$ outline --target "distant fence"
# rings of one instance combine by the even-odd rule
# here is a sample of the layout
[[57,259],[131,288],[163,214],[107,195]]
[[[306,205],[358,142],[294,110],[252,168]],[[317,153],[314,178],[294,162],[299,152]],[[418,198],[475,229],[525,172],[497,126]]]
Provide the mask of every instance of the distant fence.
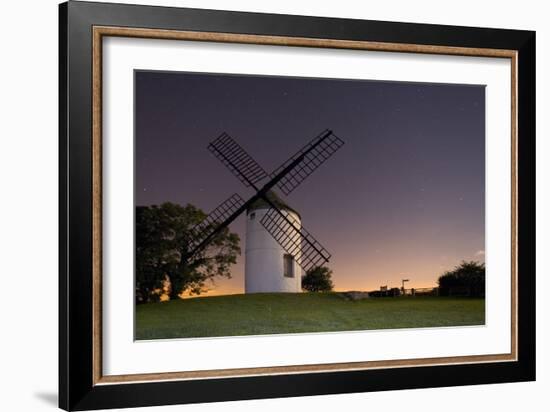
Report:
[[398,288],[392,288],[390,289],[385,289],[374,291],[369,292],[369,297],[396,297],[401,295],[401,290]]
[[394,288],[385,289],[374,291],[369,292],[369,297],[388,297],[411,296],[439,296],[439,287],[434,287],[432,288],[412,288],[408,289]]
[[386,288],[379,290],[368,292],[369,297],[390,297],[409,296],[413,297],[418,296],[442,296],[465,297],[485,297],[484,288],[464,287],[443,288],[435,287],[430,288],[412,288],[408,289],[396,288]]
[[440,297],[441,296],[469,297],[485,297],[485,286],[483,283],[482,285],[464,286],[459,286],[444,288],[439,288]]
[[439,288],[437,287],[433,287],[431,288],[417,288],[405,289],[404,291],[404,295],[407,296],[439,296]]

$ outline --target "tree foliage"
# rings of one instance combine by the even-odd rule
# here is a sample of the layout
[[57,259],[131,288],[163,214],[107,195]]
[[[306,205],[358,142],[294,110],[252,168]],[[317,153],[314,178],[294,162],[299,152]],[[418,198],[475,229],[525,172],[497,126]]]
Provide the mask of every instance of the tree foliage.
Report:
[[328,267],[324,266],[319,266],[312,268],[306,272],[305,276],[302,277],[302,289],[309,292],[325,292],[332,291],[334,286],[331,278],[332,272]]
[[461,264],[456,267],[451,271],[448,271],[439,277],[438,282],[441,295],[446,295],[459,294],[478,297],[485,296],[485,264],[474,261],[467,262],[462,260]]
[[207,216],[204,212],[189,203],[185,206],[167,202],[158,206],[136,207],[136,301],[140,303],[158,300],[158,290],[169,280],[169,294],[171,299],[177,298],[180,293],[200,294],[204,289],[207,280],[212,280],[218,276],[231,278],[230,266],[236,263],[236,258],[240,253],[239,236],[226,228],[206,247],[197,253],[189,260],[182,259],[188,252],[188,244],[187,237],[191,228],[203,220]]

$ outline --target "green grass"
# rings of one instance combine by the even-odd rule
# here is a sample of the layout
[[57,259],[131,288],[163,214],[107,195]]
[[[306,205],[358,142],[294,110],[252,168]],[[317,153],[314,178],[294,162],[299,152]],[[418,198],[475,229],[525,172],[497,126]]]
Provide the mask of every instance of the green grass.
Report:
[[148,339],[250,335],[288,333],[342,331],[399,328],[481,325],[485,323],[485,299],[437,297],[372,298],[358,301],[349,301],[334,293],[321,294],[307,293],[299,294],[269,293],[260,294],[217,296],[139,305],[136,311],[136,339]]

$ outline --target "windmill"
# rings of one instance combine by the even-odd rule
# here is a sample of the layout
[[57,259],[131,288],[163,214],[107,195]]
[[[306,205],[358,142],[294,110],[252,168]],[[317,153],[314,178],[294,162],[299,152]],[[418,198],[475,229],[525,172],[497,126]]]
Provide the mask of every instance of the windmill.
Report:
[[[276,186],[287,196],[345,143],[331,131],[327,129],[318,135],[269,175],[234,139],[225,132],[208,145],[208,150],[226,166],[245,186],[253,189],[256,193],[246,201],[237,193],[232,195],[213,210],[205,219],[190,230],[188,244],[188,253],[184,258],[191,257],[208,245],[217,235],[239,216],[260,202],[265,204],[266,208],[257,219],[270,238],[262,242],[275,241],[284,252],[285,261],[279,261],[284,268],[284,274],[278,273],[268,275],[272,280],[281,276],[295,278],[293,266],[294,262],[305,271],[328,262],[331,255],[301,224],[301,217],[277,198],[272,189]],[[289,290],[288,281],[279,281],[274,284],[248,287],[248,274],[246,292],[267,291],[271,292],[282,291],[301,291],[300,278],[293,282]],[[267,271],[265,262],[255,264],[256,268]],[[261,188],[258,182],[270,178]],[[255,218],[255,213],[250,216]]]

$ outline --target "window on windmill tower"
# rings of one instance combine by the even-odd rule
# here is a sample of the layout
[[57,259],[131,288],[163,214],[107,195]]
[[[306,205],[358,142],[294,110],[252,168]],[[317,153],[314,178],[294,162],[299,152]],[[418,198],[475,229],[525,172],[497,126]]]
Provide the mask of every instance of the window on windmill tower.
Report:
[[251,213],[250,214],[250,220],[254,220],[255,218],[255,212]]
[[293,256],[289,254],[285,254],[283,257],[284,275],[285,277],[294,278],[294,258]]

